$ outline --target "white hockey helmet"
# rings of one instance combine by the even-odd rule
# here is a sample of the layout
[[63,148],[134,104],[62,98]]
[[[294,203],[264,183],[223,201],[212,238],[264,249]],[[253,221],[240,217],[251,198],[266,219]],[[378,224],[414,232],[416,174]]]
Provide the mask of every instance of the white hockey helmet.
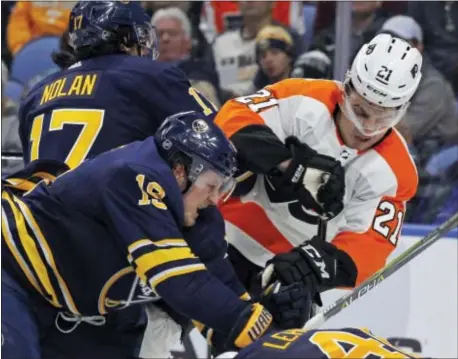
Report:
[[422,55],[418,50],[402,39],[386,34],[378,34],[367,44],[363,45],[356,56],[344,82],[347,96],[349,87],[354,88],[359,95],[373,105],[377,125],[364,129],[363,120],[352,111],[352,107],[347,98],[342,109],[347,117],[355,123],[362,133],[369,136],[381,133],[396,125],[405,113],[410,103],[411,98],[417,89],[421,79]]

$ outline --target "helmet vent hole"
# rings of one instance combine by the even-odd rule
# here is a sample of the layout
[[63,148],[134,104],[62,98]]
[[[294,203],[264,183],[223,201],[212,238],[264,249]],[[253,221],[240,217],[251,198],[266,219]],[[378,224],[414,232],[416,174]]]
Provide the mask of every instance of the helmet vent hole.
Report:
[[403,85],[398,86],[399,89],[403,88],[407,85],[405,84]]
[[357,75],[357,80],[360,82],[358,83],[362,83],[361,79],[359,75]]
[[366,72],[367,70],[368,72],[368,68],[366,64],[364,64]]
[[391,52],[392,48],[392,46],[390,45],[387,51],[389,54]]
[[401,58],[401,60],[404,60],[407,54],[407,52],[405,52]]

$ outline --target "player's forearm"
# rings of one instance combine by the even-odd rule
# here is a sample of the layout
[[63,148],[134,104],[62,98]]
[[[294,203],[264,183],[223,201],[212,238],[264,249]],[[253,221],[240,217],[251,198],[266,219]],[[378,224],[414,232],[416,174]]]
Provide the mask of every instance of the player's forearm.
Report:
[[213,276],[207,271],[199,271],[193,273],[172,277],[156,286],[156,290],[168,305],[178,312],[188,317],[196,320],[223,333],[228,334],[235,323],[238,316],[249,304],[238,298],[238,296],[222,283]]
[[232,265],[227,257],[213,262],[208,264],[206,264],[208,269],[212,272],[213,275],[217,278],[229,288],[236,294],[240,297],[244,299],[249,299],[250,297],[246,289],[242,284],[238,278],[236,274]]
[[237,149],[241,168],[259,174],[266,174],[275,169],[286,169],[288,161],[291,157],[291,152],[286,148],[284,144],[273,132],[267,125],[251,125],[241,129],[231,136],[231,140]]

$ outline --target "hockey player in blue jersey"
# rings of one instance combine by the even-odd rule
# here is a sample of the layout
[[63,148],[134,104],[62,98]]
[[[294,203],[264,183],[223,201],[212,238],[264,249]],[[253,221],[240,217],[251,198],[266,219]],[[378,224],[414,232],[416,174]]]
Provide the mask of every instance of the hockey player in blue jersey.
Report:
[[163,120],[168,116],[183,111],[196,110],[209,114],[215,111],[215,107],[191,87],[184,73],[174,66],[154,61],[158,51],[155,32],[150,23],[150,19],[138,1],[81,1],[76,4],[71,12],[68,29],[70,42],[74,53],[59,53],[55,58],[65,58],[68,68],[49,76],[34,87],[22,103],[19,111],[20,125],[19,131],[23,149],[25,163],[38,159],[52,159],[65,161],[72,169],[86,159],[113,148],[153,135]]
[[386,339],[373,335],[367,328],[342,328],[340,329],[333,329],[305,331],[301,329],[291,329],[280,331],[271,331],[250,345],[238,352],[226,352],[218,356],[217,359],[304,359],[324,359],[333,358],[337,359],[346,358],[376,358],[380,359],[397,358],[419,358],[415,355],[405,353],[391,344]]
[[[32,178],[41,176],[46,178],[22,196],[16,195],[14,191],[32,184],[28,180],[8,179],[2,191],[2,354],[6,358],[128,358],[133,356],[133,344],[138,334],[134,323],[124,323],[127,327],[121,336],[118,325],[122,325],[123,314],[138,305],[162,302],[179,315],[194,319],[210,327],[226,339],[226,347],[246,347],[274,323],[288,327],[305,313],[301,308],[306,292],[298,285],[266,293],[258,303],[247,302],[239,298],[244,292],[240,285],[218,272],[224,265],[224,247],[216,257],[207,245],[204,249],[195,244],[201,239],[207,244],[209,237],[224,235],[223,222],[214,206],[221,196],[231,189],[235,167],[235,150],[212,120],[199,113],[187,112],[167,118],[155,136],[102,154],[65,173],[49,184],[49,177],[39,173],[30,173]],[[112,321],[117,325],[109,330],[113,336],[97,336],[98,326],[110,328],[108,313],[122,313]],[[94,347],[78,338],[79,329],[94,328]],[[130,327],[132,338],[125,336]],[[126,321],[137,317],[126,315]]]

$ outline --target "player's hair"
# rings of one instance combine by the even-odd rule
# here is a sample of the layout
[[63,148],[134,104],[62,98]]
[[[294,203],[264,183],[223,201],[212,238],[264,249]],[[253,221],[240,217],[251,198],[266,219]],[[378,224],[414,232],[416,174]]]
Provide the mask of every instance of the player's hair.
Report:
[[73,52],[73,59],[74,63],[82,60],[95,57],[104,55],[117,54],[126,54],[128,47],[126,43],[130,33],[132,29],[128,26],[120,26],[115,33],[116,37],[113,41],[109,42],[104,42],[95,44],[92,46],[88,46],[80,48],[77,52]]
[[190,21],[188,17],[182,10],[177,7],[168,7],[170,8],[165,8],[157,10],[152,17],[151,24],[156,27],[157,22],[163,19],[167,18],[171,18],[180,22],[181,26],[187,37],[190,39],[192,35],[191,29],[191,25]]
[[176,151],[171,153],[165,154],[165,159],[173,170],[176,166],[181,165],[185,168],[186,172],[188,172],[190,167],[192,163],[192,158],[183,152],[178,150]]
[[59,51],[52,51],[51,57],[54,63],[62,69],[70,67],[75,62],[75,54],[72,48],[69,43],[69,38],[68,29],[60,36],[59,47]]

